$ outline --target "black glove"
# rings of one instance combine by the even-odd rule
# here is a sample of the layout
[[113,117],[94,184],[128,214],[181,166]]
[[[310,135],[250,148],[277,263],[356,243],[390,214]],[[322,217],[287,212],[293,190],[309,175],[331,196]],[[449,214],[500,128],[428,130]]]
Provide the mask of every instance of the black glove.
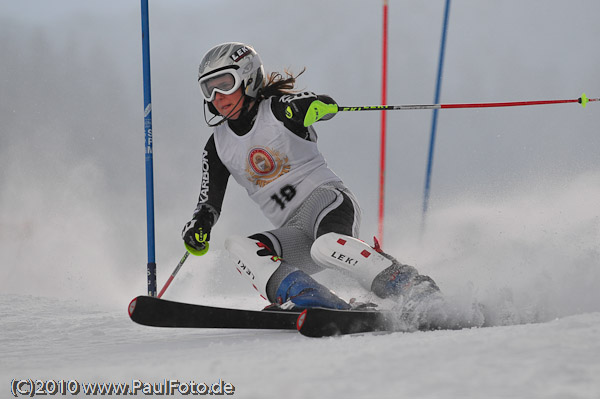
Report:
[[210,239],[210,231],[216,220],[215,214],[216,212],[206,207],[201,207],[199,211],[195,213],[192,219],[184,227],[182,231],[182,236],[186,249],[192,254],[197,256],[204,255],[208,250],[209,246],[208,242]]

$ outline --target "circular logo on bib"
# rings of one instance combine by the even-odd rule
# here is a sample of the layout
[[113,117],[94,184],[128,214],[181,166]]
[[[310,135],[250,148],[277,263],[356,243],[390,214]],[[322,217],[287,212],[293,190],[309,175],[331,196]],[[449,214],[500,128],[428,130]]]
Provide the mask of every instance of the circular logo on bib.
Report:
[[270,148],[256,147],[250,150],[248,154],[246,171],[248,174],[248,179],[257,185],[263,187],[270,183],[282,175],[288,173],[291,167],[287,156],[283,156],[278,152]]
[[265,175],[271,173],[275,168],[275,162],[273,158],[269,152],[262,148],[255,148],[250,151],[249,156],[249,164],[254,172],[260,175]]

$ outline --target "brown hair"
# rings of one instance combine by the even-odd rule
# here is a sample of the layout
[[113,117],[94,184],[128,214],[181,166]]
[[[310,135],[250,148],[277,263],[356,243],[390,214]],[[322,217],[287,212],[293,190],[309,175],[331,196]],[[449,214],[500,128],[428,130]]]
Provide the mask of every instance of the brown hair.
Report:
[[290,71],[286,69],[284,70],[285,78],[281,73],[277,72],[271,72],[268,77],[266,85],[261,89],[260,93],[260,97],[264,98],[268,98],[275,95],[290,94],[296,93],[299,90],[295,90],[296,79],[305,72],[306,68],[304,68],[301,72],[294,76]]

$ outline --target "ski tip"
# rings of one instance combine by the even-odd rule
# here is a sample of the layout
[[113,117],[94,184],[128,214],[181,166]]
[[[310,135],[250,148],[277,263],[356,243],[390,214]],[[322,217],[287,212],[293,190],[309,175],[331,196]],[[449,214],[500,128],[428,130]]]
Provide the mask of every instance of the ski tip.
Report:
[[136,297],[129,303],[128,308],[128,313],[131,318],[133,314],[137,303],[137,301],[139,297]]
[[296,326],[298,331],[301,331],[302,327],[303,326],[306,319],[307,314],[307,310],[305,308],[300,314],[297,319]]

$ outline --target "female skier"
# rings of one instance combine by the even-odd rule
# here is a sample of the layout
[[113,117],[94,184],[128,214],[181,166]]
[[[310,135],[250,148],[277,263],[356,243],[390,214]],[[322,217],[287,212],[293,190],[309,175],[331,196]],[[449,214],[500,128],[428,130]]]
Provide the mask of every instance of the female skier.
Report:
[[418,274],[414,267],[401,264],[392,257],[382,252],[377,243],[374,248],[357,239],[361,214],[356,198],[337,175],[329,169],[323,156],[317,148],[317,135],[312,125],[317,121],[331,119],[339,109],[331,96],[294,91],[295,77],[286,72],[286,78],[277,72],[265,77],[261,59],[252,47],[241,43],[231,42],[215,46],[206,53],[200,63],[198,80],[206,107],[214,115],[206,124],[215,128],[203,151],[203,172],[199,200],[191,221],[185,225],[182,235],[187,251],[199,256],[207,251],[211,229],[219,218],[228,179],[230,174],[246,191],[276,228],[246,238],[235,236],[226,239],[225,247],[234,256],[238,271],[250,279],[255,289],[267,300],[284,308],[322,307],[349,310],[350,305],[310,276],[326,268],[334,268],[355,278],[367,289],[382,298],[393,296],[423,297],[440,290],[429,277]]

